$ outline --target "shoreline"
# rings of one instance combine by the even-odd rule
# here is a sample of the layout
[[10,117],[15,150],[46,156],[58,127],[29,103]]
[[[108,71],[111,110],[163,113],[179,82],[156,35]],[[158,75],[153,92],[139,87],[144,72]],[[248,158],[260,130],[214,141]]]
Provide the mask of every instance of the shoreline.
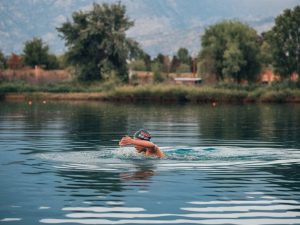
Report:
[[129,95],[128,93],[121,96],[118,93],[117,95],[98,92],[82,92],[62,93],[40,92],[26,92],[22,93],[4,93],[0,94],[0,101],[14,102],[15,101],[27,101],[38,100],[45,101],[43,100],[58,101],[92,101],[113,102],[136,103],[146,102],[149,103],[186,103],[197,104],[202,103],[206,104],[223,103],[243,104],[258,103],[295,103],[300,104],[300,97],[296,96],[292,97],[291,96],[284,98],[271,98],[273,97],[265,98],[255,98],[247,96],[237,96],[233,97],[219,96],[196,96],[190,97],[174,95],[162,96],[149,96],[145,95],[141,96],[132,94],[133,95]]

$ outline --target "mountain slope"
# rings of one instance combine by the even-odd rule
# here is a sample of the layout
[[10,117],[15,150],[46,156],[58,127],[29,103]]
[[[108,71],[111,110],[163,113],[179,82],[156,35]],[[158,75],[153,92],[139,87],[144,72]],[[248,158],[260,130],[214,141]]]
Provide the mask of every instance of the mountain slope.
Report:
[[[260,32],[264,30],[270,29],[274,22],[274,18],[280,14],[283,9],[290,8],[300,4],[300,0],[222,0],[124,0],[121,2],[127,6],[127,13],[130,18],[135,21],[135,25],[132,29],[128,31],[128,35],[138,41],[145,50],[147,52],[152,55],[157,55],[158,53],[173,54],[180,47],[187,47],[194,55],[200,50],[200,36],[205,27],[222,20],[227,19],[237,19],[249,24]],[[0,47],[7,55],[12,52],[21,53],[23,48],[24,42],[35,37],[41,37],[46,43],[50,45],[51,50],[56,53],[61,53],[65,51],[64,43],[59,37],[55,28],[65,21],[71,18],[72,12],[79,10],[86,10],[90,9],[94,0],[0,0]],[[114,0],[107,1],[99,0],[96,3],[108,2],[110,3],[118,1]]]

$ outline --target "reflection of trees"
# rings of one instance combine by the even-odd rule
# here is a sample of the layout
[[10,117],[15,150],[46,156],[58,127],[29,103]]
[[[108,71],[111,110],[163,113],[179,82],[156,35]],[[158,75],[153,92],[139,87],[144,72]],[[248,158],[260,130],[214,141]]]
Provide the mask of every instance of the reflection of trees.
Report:
[[[37,143],[44,146],[60,139],[64,141],[60,145],[68,142],[69,146],[92,147],[103,145],[107,146],[112,145],[117,147],[117,141],[125,134],[131,135],[138,129],[142,127],[151,131],[154,143],[168,145],[198,145],[203,140],[254,140],[281,143],[289,147],[298,147],[300,138],[299,126],[300,122],[300,105],[219,105],[215,107],[208,105],[151,105],[115,104],[99,102],[64,102],[41,104],[34,101],[32,107],[25,103],[1,103],[0,120],[11,123],[20,130],[27,143],[31,143],[32,146]],[[14,116],[22,116],[16,119]]]
[[[31,105],[31,106],[25,103],[7,103],[2,105],[1,104],[1,108],[0,112],[3,116],[0,117],[1,122],[1,118],[5,118],[6,121],[10,121],[11,124],[21,126],[19,127],[25,131],[26,131],[29,130],[33,132],[43,130],[47,125],[47,120],[50,116],[48,113],[47,115],[48,109],[40,106],[43,106],[40,104],[35,104]],[[40,137],[31,135],[29,136],[38,139]],[[24,132],[25,137],[28,133]]]
[[300,139],[300,106],[298,105],[287,105],[285,110],[284,110],[279,106],[281,105],[276,105],[272,110],[273,117],[275,118],[274,121],[274,133],[276,138],[286,146],[291,147],[299,147],[300,145],[299,141]]
[[288,109],[286,105],[224,105],[214,108],[207,106],[199,108],[197,117],[203,140],[204,139],[238,140],[251,140],[270,141],[281,142],[289,146],[297,144],[299,147],[300,134],[299,130],[300,118],[299,116],[300,112],[300,108],[298,105],[290,106]]
[[2,103],[0,113],[0,124],[2,119],[6,123],[10,125],[5,127],[7,133],[12,135],[8,138],[11,138],[12,143],[17,142],[22,142],[22,150],[26,150],[26,153],[36,153],[45,150],[39,146],[51,145],[51,140],[54,136],[52,132],[54,129],[53,127],[60,124],[59,108],[54,105],[42,104],[38,101],[34,101],[32,106],[25,103],[16,103],[14,102]]
[[197,107],[192,105],[163,105],[159,104],[157,105],[141,105],[135,106],[135,111],[128,114],[128,124],[130,124],[130,129],[131,134],[138,129],[142,127],[150,131],[154,142],[159,145],[162,143],[166,146],[183,145],[187,144],[190,145],[199,145],[199,127],[196,118]]
[[[210,105],[149,105],[117,104],[98,102],[62,102],[42,104],[34,101],[32,107],[25,103],[1,103],[1,120],[17,125],[20,129],[27,143],[44,145],[61,140],[60,147],[67,143],[71,148],[75,146],[82,147],[93,147],[101,145],[110,146],[117,146],[117,141],[125,134],[131,135],[141,127],[152,131],[153,141],[160,145],[198,145],[204,140],[255,140],[271,142],[281,142],[290,147],[299,147],[300,134],[299,130],[300,118],[300,105],[218,105],[214,108]],[[23,118],[14,120],[14,116],[23,116]]]
[[259,110],[259,124],[260,126],[258,132],[262,140],[266,141],[270,141],[280,143],[287,147],[299,147],[300,133],[300,119],[299,115],[300,113],[300,109],[299,105],[262,105],[258,108]]
[[205,139],[229,139],[241,140],[251,138],[256,138],[258,134],[257,131],[260,127],[259,120],[259,115],[257,112],[257,106],[237,105],[223,105],[215,108],[208,106],[200,107],[198,113],[198,120],[201,128],[202,134]]
[[84,142],[85,147],[98,145],[99,144],[103,145],[107,145],[111,144],[111,140],[120,139],[122,130],[126,129],[127,125],[127,114],[126,110],[122,107],[117,107],[116,105],[103,103],[90,103],[88,104],[80,103],[73,106],[66,120],[67,137],[73,141],[78,142],[76,143]]

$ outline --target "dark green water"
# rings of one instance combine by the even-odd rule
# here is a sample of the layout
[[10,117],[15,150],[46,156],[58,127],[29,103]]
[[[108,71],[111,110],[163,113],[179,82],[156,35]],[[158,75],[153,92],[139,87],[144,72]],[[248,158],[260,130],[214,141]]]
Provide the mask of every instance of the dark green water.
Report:
[[[300,105],[219,105],[215,107],[208,105],[124,105],[90,102],[91,103],[64,102],[42,104],[34,101],[32,107],[24,103],[14,103],[0,102],[0,224],[300,224]],[[132,135],[138,128],[147,128],[152,134],[152,139],[166,154],[166,159],[146,158],[136,153],[133,147],[118,147],[118,141],[124,134]]]

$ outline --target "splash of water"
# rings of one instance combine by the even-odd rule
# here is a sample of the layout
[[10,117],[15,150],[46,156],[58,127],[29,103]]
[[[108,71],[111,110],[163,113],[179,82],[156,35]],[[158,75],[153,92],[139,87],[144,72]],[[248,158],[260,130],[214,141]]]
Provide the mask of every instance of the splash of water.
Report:
[[104,170],[118,170],[123,169],[131,170],[135,168],[136,164],[146,165],[147,164],[155,164],[155,166],[164,170],[176,168],[187,169],[226,167],[230,167],[234,166],[239,167],[257,167],[275,164],[289,164],[293,163],[300,164],[300,152],[295,149],[263,148],[247,148],[241,147],[219,146],[215,147],[213,146],[191,147],[181,146],[176,148],[170,147],[163,147],[162,149],[167,156],[163,159],[159,159],[155,157],[146,157],[142,154],[137,153],[134,148],[130,147],[114,148],[101,148],[96,151],[62,152],[40,154],[36,155],[46,161],[51,161],[56,163],[55,167],[62,169]]

